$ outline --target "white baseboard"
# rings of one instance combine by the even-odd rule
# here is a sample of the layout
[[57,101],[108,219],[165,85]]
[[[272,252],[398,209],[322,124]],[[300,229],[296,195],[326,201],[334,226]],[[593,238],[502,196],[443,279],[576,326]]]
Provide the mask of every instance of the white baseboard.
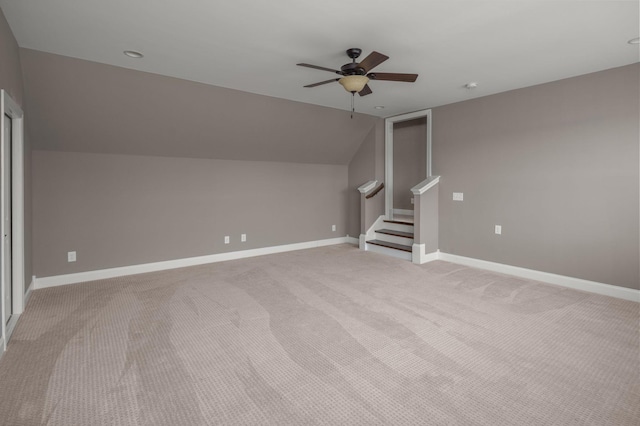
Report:
[[357,246],[359,246],[359,239],[354,237],[350,237],[348,234],[345,238],[346,238],[346,243],[351,244]]
[[259,256],[339,244],[352,243],[348,236],[321,240],[239,251],[196,257],[128,266],[47,277],[36,278],[34,282],[30,287],[35,290],[45,288],[124,276],[179,268]]
[[487,261],[455,255],[441,252],[437,252],[436,260],[441,260],[472,267],[506,274],[560,286],[593,293],[636,302],[640,302],[640,290],[631,289],[582,279],[534,270]]
[[440,254],[439,250],[428,254],[426,252],[426,244],[418,244],[414,243],[412,246],[412,263],[417,264],[422,264],[430,262],[436,260],[440,260]]
[[32,291],[34,287],[35,276],[33,276],[31,282],[27,288],[23,298],[23,308],[21,312],[13,314],[8,322],[5,327],[6,336],[0,336],[0,359],[6,350],[5,341],[7,345],[20,317],[23,312],[26,306],[31,295]]
[[[168,261],[91,271],[48,277],[37,278],[34,276],[25,294],[25,307],[33,290],[57,286],[137,274],[219,262],[319,247],[346,243],[358,245],[358,239],[346,236],[337,238],[225,253]],[[632,289],[529,269],[466,257],[436,251],[428,254],[423,254],[421,259],[424,263],[436,260],[441,260],[477,268],[483,269],[579,290],[637,302],[640,302],[640,290]],[[384,251],[375,249],[371,251]],[[3,341],[0,348],[4,347]],[[409,260],[411,255],[407,253]]]
[[421,244],[413,243],[412,248],[412,263],[417,264],[422,264],[426,263],[425,256],[425,244]]
[[23,312],[27,305],[33,290],[35,287],[36,275],[32,276],[32,279],[26,290],[23,300]]

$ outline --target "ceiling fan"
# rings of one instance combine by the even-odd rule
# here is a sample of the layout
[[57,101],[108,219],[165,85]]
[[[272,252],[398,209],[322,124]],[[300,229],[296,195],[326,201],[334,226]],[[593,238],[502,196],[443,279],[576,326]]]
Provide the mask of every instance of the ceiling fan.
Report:
[[363,60],[357,64],[356,60],[363,51],[358,48],[351,48],[346,51],[347,56],[353,61],[344,65],[339,70],[303,63],[296,64],[299,66],[328,71],[343,76],[341,77],[303,86],[307,88],[314,87],[337,81],[349,92],[353,94],[357,93],[361,96],[370,95],[372,91],[368,84],[369,80],[376,80],[406,82],[415,82],[419,74],[389,73],[374,73],[370,71],[377,66],[386,61],[389,57],[378,52],[374,51]]

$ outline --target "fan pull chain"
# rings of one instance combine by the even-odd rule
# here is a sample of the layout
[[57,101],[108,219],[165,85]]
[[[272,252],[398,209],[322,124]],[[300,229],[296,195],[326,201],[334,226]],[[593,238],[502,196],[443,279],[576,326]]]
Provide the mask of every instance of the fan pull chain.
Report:
[[353,114],[355,110],[354,103],[355,96],[355,92],[352,92],[351,107],[352,107],[351,118],[352,120],[353,118]]

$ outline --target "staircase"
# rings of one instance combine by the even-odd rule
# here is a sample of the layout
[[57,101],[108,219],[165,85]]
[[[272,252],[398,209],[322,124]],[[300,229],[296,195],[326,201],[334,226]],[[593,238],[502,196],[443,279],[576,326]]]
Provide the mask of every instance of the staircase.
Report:
[[414,226],[412,218],[403,218],[392,220],[384,220],[382,228],[375,230],[375,239],[366,241],[367,245],[367,250],[376,252],[408,260],[412,260],[412,248],[414,240]]

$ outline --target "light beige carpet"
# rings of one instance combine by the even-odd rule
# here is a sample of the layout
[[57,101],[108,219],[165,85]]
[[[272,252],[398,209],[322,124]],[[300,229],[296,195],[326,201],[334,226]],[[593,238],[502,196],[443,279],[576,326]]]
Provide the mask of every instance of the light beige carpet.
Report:
[[420,266],[342,245],[35,291],[0,364],[0,424],[11,425],[570,425],[638,425],[640,418],[639,304],[440,262]]

